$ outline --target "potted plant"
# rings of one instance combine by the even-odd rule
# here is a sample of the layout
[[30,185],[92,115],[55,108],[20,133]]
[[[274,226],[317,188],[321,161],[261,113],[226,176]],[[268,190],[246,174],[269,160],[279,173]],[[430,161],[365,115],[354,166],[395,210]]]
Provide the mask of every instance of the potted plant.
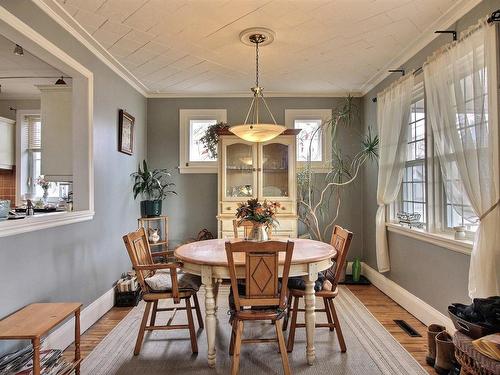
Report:
[[271,226],[276,226],[277,222],[276,217],[275,219],[277,209],[279,206],[279,202],[268,202],[266,199],[262,204],[256,199],[251,199],[246,202],[240,203],[239,202],[236,214],[236,218],[239,219],[238,225],[245,221],[253,223],[253,227],[250,233],[249,240],[254,240],[263,241],[268,240],[268,231]]
[[229,129],[229,124],[222,122],[220,122],[215,124],[208,127],[204,135],[200,139],[200,141],[207,150],[211,158],[217,158],[217,149],[219,138],[219,133],[225,131]]
[[140,204],[142,217],[151,217],[160,216],[162,212],[162,201],[170,194],[178,194],[170,188],[175,185],[174,183],[169,181],[171,177],[171,173],[166,169],[149,169],[146,161],[144,159],[141,167],[139,163],[138,171],[131,174],[134,179],[133,192],[135,200],[140,194],[144,199]]

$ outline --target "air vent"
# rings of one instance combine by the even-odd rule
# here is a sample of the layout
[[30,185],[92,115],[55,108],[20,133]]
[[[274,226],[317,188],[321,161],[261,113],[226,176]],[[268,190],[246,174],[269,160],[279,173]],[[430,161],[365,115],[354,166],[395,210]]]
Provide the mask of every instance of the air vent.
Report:
[[403,320],[394,320],[395,323],[404,331],[410,336],[413,337],[421,337],[421,335],[411,326],[405,321]]

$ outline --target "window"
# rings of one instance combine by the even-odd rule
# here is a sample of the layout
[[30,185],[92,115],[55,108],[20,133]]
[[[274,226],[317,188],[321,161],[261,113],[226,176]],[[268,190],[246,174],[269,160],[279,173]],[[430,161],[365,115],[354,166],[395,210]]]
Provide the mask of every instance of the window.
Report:
[[25,125],[26,141],[27,145],[26,149],[27,157],[27,177],[25,181],[26,187],[25,191],[28,195],[41,197],[43,194],[43,189],[35,183],[37,179],[41,174],[41,152],[42,148],[41,135],[41,123],[40,116],[34,115],[29,115],[25,117]]
[[208,127],[217,123],[227,121],[227,114],[225,109],[182,109],[179,111],[180,127],[180,163],[179,167],[180,173],[217,173],[217,160],[211,157],[206,149],[200,140]]
[[331,143],[330,131],[322,129],[318,130],[322,124],[331,119],[332,113],[332,109],[285,109],[285,123],[288,128],[302,129],[297,138],[296,148],[297,150],[297,166],[304,167],[310,158],[312,168],[319,171],[327,171],[329,164],[329,146]]
[[401,199],[401,207],[402,211],[412,214],[420,214],[420,221],[424,223],[427,221],[426,216],[426,139],[425,112],[424,99],[422,98],[411,104],[407,143],[407,159],[403,175]]

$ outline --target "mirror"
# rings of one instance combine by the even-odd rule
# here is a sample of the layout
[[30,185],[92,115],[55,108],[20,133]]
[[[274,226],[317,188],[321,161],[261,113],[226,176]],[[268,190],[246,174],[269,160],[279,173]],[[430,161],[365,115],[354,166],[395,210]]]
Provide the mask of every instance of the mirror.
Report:
[[0,221],[20,219],[33,214],[37,215],[61,212],[71,212],[73,208],[73,138],[73,81],[70,75],[54,67],[32,53],[21,45],[0,34]]

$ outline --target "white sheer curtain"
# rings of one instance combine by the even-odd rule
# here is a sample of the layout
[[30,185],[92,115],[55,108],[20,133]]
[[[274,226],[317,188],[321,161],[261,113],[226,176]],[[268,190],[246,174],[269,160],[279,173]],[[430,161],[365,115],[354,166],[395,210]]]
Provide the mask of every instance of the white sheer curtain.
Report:
[[499,200],[500,182],[498,145],[499,141],[498,124],[498,84],[497,69],[498,51],[496,26],[483,21],[468,31],[462,39],[447,46],[430,58],[424,66],[424,74],[428,116],[434,136],[436,149],[440,162],[446,194],[450,202],[460,202],[462,190],[481,222],[476,233],[469,269],[469,296],[473,298],[500,295],[500,215]]
[[379,139],[380,144],[377,195],[378,210],[376,216],[376,247],[377,265],[379,272],[385,272],[390,270],[390,263],[386,229],[386,205],[395,201],[399,193],[407,154],[407,134],[411,102],[414,86],[414,74],[409,74],[393,84],[377,96],[377,120]]

